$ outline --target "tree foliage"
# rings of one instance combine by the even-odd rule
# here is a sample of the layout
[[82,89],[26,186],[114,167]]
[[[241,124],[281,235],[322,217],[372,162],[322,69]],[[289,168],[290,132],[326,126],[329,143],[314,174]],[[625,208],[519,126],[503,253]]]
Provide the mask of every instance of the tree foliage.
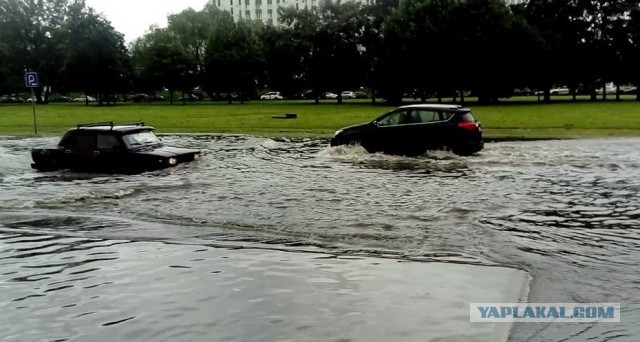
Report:
[[305,92],[315,94],[316,100],[325,92],[341,92],[366,86],[374,97],[380,95],[390,102],[399,102],[407,94],[423,99],[449,97],[462,100],[465,93],[472,92],[482,101],[493,102],[512,93],[514,88],[529,88],[543,91],[548,101],[551,87],[567,86],[577,93],[591,94],[594,101],[606,82],[618,85],[640,84],[640,0],[530,0],[522,4],[509,6],[501,0],[378,0],[372,3],[324,1],[310,9],[279,8],[279,25],[263,25],[261,21],[238,20],[211,4],[200,10],[190,9],[169,16],[167,28],[153,28],[126,48],[122,37],[107,20],[86,6],[83,0],[4,0],[0,5],[0,93],[18,92],[23,88],[22,74],[26,70],[39,71],[43,86],[38,92],[51,88],[56,92],[81,91],[96,95],[131,91],[151,93],[161,90],[189,92],[198,89],[212,96],[224,95],[227,100],[251,98],[266,90],[277,90],[290,97]]

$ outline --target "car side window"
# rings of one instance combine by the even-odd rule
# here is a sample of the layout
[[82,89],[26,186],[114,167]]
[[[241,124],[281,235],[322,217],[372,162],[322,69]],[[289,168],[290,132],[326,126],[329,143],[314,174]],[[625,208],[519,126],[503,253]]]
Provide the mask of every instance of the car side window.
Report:
[[76,146],[77,148],[92,149],[96,147],[96,136],[95,132],[78,132],[77,137]]
[[439,112],[440,118],[442,121],[446,121],[450,119],[450,118],[454,116],[454,113],[450,112]]
[[433,122],[446,121],[450,119],[454,114],[450,112],[441,112],[425,110],[413,110],[410,116],[411,120],[410,123],[429,123]]
[[73,131],[70,131],[65,134],[61,140],[59,144],[59,146],[63,147],[64,148],[73,148],[76,146],[77,138],[77,132]]
[[440,119],[437,112],[433,111],[423,110],[416,110],[418,111],[413,111],[412,116],[415,117],[415,121],[418,123],[428,123],[438,121],[440,121]]
[[119,148],[121,146],[119,141],[116,136],[112,135],[113,134],[98,133],[97,136],[97,149],[111,150]]
[[398,111],[389,115],[378,121],[378,126],[392,126],[399,125],[407,123],[407,112],[405,111]]

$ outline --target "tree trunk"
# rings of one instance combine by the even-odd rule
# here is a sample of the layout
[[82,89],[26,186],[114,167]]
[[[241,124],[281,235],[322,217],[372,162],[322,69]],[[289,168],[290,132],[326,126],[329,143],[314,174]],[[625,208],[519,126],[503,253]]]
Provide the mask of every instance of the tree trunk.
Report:
[[464,105],[465,99],[464,90],[461,90],[460,93],[460,99],[461,103],[463,103]]
[[551,101],[550,96],[550,89],[548,88],[547,87],[544,91],[544,100],[542,101],[546,102],[550,102]]
[[338,92],[337,97],[337,104],[342,104],[343,102],[343,100],[341,92]]
[[376,98],[375,89],[373,88],[371,88],[371,101],[374,105],[376,102]]
[[42,104],[41,96],[42,92],[40,89],[40,87],[37,87],[32,90],[34,90],[33,94],[35,94],[35,98],[33,99],[32,100],[36,102],[38,104]]
[[603,80],[602,85],[603,94],[602,99],[604,101],[606,101],[607,97],[606,84]]
[[227,96],[227,100],[228,104],[232,104],[232,98],[231,93],[228,93]]
[[174,91],[173,89],[169,89],[169,99],[170,105],[173,105],[173,101],[174,103],[173,98]]
[[[635,101],[640,101],[640,86],[637,86],[636,89],[636,97]],[[640,85],[640,82],[635,83],[639,85]]]
[[620,101],[620,85],[618,84],[616,84],[616,101]]
[[182,104],[185,105],[186,105],[185,93],[183,89],[182,91]]

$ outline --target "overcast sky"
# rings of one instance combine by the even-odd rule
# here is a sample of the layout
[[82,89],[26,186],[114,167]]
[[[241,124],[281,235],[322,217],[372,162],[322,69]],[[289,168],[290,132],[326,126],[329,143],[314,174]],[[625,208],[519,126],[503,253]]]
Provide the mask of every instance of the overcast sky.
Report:
[[116,30],[124,34],[126,42],[128,43],[141,36],[146,32],[150,25],[156,24],[162,27],[167,25],[166,15],[179,12],[190,7],[200,11],[208,1],[206,0],[86,0],[86,4],[106,16]]

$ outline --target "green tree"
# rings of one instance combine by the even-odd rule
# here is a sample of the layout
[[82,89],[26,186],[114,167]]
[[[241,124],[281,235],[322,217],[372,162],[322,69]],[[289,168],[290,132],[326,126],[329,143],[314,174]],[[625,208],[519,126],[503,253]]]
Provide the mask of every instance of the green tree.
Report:
[[174,94],[177,90],[183,92],[183,104],[184,102],[184,93],[190,88],[192,88],[192,80],[190,75],[193,75],[195,69],[188,54],[172,32],[166,29],[153,28],[151,32],[136,40],[132,45],[132,58],[134,66],[134,71],[139,81],[138,88],[142,88],[150,92],[154,92],[162,88],[167,88],[170,96],[170,104],[173,104]]
[[[623,66],[623,55],[628,49],[630,43],[629,14],[638,8],[639,0],[575,0],[583,14],[580,18],[585,23],[582,40],[585,52],[584,56],[588,65],[584,72],[590,78],[585,81],[591,85],[591,99],[596,101],[596,89],[600,87],[604,90],[606,82],[621,82],[625,73]],[[603,90],[603,99],[606,100],[607,94]]]
[[215,24],[208,41],[205,54],[205,64],[206,82],[205,87],[211,91],[218,93],[225,92],[229,103],[233,100],[232,93],[237,94],[242,102],[248,97],[255,97],[259,80],[264,69],[261,45],[255,27],[250,22],[244,21],[234,22],[230,14],[226,13]]
[[531,0],[517,14],[535,29],[535,33],[538,40],[537,48],[530,53],[534,58],[534,63],[528,64],[529,68],[532,72],[527,77],[529,84],[544,91],[544,101],[550,101],[550,95],[549,89],[554,85],[565,84],[574,90],[574,96],[578,85],[584,77],[583,53],[585,48],[581,46],[582,32],[586,29],[581,17],[581,10],[575,1],[557,0]]
[[128,56],[124,43],[123,35],[115,30],[107,20],[92,9],[85,7],[83,2],[78,2],[69,7],[68,17],[63,26],[64,33],[62,35],[65,48],[64,59],[62,65],[62,70],[67,87],[77,90],[82,90],[87,94],[93,94],[99,98],[100,104],[123,87],[125,83],[123,79],[125,75]]
[[304,67],[300,61],[300,53],[296,52],[296,48],[300,44],[294,40],[294,33],[290,30],[272,26],[265,26],[260,32],[260,41],[262,42],[266,75],[267,77],[265,84],[270,89],[281,91],[285,96],[290,97],[303,89],[304,85],[303,81]]
[[[338,103],[342,103],[341,91],[361,85],[364,80],[367,69],[367,63],[363,55],[362,36],[364,22],[362,18],[361,6],[357,3],[349,2],[340,4],[329,1],[324,1],[317,12],[307,10],[297,11],[290,9],[281,13],[281,22],[294,33],[293,38],[303,42],[298,46],[299,58],[301,62],[305,67],[304,78],[317,95],[329,89],[338,93]],[[319,99],[316,95],[316,104]]]
[[640,59],[640,8],[636,7],[629,12],[629,23],[628,28],[630,43],[629,48],[623,56],[624,60],[624,64],[628,69],[629,77],[636,87],[636,101],[640,101],[640,64],[636,62]]
[[22,87],[21,82],[25,70],[35,71],[39,73],[41,87],[36,89],[36,96],[39,102],[48,97],[48,86],[57,87],[63,48],[59,40],[62,25],[66,17],[69,4],[68,0],[3,0],[0,4],[0,44],[4,53],[2,72],[7,75],[0,83],[3,83],[5,88],[18,89]]
[[173,38],[179,43],[188,60],[188,64],[192,66],[192,70],[194,82],[201,83],[204,72],[204,58],[208,39],[214,23],[222,14],[218,9],[212,6],[207,7],[199,11],[189,8],[177,14],[169,15],[168,20],[168,29],[172,34]]

